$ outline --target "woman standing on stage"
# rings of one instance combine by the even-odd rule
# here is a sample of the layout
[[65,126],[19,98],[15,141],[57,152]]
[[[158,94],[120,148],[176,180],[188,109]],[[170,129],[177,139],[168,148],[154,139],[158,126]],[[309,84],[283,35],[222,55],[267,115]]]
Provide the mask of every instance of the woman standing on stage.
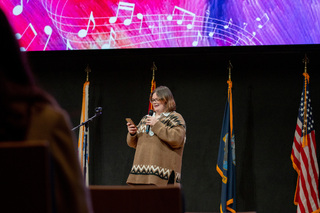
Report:
[[[176,106],[173,95],[168,87],[160,86],[153,91],[150,96],[150,101],[153,105],[154,111],[153,115],[147,115],[143,117],[138,125],[127,123],[128,132],[127,137],[127,142],[129,146],[136,149],[134,159],[133,165],[126,183],[132,185],[150,184],[155,185],[180,184],[181,178],[182,157],[186,136],[186,125],[182,116],[176,112]],[[147,131],[149,125],[150,131]]]

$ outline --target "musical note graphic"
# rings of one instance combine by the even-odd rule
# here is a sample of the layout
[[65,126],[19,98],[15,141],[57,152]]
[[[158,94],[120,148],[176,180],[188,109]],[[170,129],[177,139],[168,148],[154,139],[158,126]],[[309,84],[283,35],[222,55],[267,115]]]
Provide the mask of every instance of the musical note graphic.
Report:
[[253,40],[257,34],[257,31],[256,30],[260,30],[261,29],[266,25],[269,20],[269,18],[267,14],[265,12],[264,14],[261,18],[259,17],[255,18],[257,19],[255,20],[258,25],[254,27],[255,29],[255,31],[252,32],[252,38],[251,36],[250,40]]
[[131,12],[130,18],[129,19],[125,19],[123,23],[127,26],[131,24],[134,10],[135,5],[134,3],[120,2],[119,3],[116,15],[115,17],[111,17],[108,22],[112,24],[116,22],[118,17],[119,13],[120,10],[129,11]]
[[248,23],[244,22],[243,25],[244,26],[243,29],[245,30],[248,25]]
[[[17,27],[17,32],[22,33],[30,22],[34,27],[29,26],[21,41],[23,49],[32,50],[56,50],[57,48],[70,50],[83,49],[112,48],[143,48],[166,47],[224,46],[236,45],[238,46],[249,45],[259,45],[263,39],[263,30],[269,26],[272,19],[270,14],[266,15],[264,11],[257,14],[252,14],[251,19],[247,17],[237,18],[231,14],[226,14],[227,18],[220,19],[215,16],[214,11],[207,7],[200,11],[195,9],[188,4],[173,4],[169,10],[159,10],[147,4],[143,4],[137,0],[132,1],[124,0],[119,0],[114,5],[112,14],[103,12],[103,10],[99,10],[92,6],[85,5],[81,7],[74,8],[68,5],[69,3],[58,5],[57,1],[47,0],[41,0],[44,4],[36,6],[35,1],[25,0],[15,0],[16,4],[10,7],[9,13],[14,17],[21,19],[21,23]],[[32,13],[36,16],[32,20],[43,17],[42,15],[48,15],[52,23],[49,27],[48,21],[43,20],[42,23],[33,21],[24,22],[23,17]],[[16,5],[15,14],[23,13],[19,16],[15,16],[11,11]],[[36,9],[41,9],[42,7],[46,10],[38,14]],[[37,31],[38,35],[34,38],[35,35],[32,31]],[[95,8],[95,15],[91,8]],[[99,5],[96,0],[94,5]],[[68,11],[63,9],[65,5]],[[154,13],[153,9],[158,12]]]
[[253,32],[252,35],[253,36],[249,39],[252,40],[255,38],[256,34],[256,32]]
[[[216,24],[215,27],[210,33],[209,31],[209,37],[211,37],[212,38],[215,33],[217,26]],[[213,23],[212,24],[213,26]]]
[[259,29],[263,28],[269,20],[269,18],[267,14],[265,12],[264,14],[261,18],[259,17],[256,18],[256,21],[259,23],[258,26]]
[[109,43],[107,44],[102,45],[101,49],[102,48],[103,49],[107,49],[111,48],[111,43],[113,40],[113,45],[115,45],[116,33],[111,26],[110,34]]
[[207,9],[205,13],[205,23],[204,21],[205,25],[205,30],[203,31],[207,32],[208,30],[208,25],[210,25],[209,19],[210,17],[210,10]]
[[73,50],[73,49],[68,39],[67,38],[66,50]]
[[138,13],[137,16],[138,19],[141,20],[140,24],[139,33],[141,33],[141,31],[143,20],[143,15],[140,13]]
[[192,46],[195,46],[193,47],[198,46],[199,40],[200,39],[202,39],[202,35],[201,35],[200,31],[198,31],[197,38],[194,42],[193,40]]
[[91,21],[93,24],[93,26],[92,30],[94,30],[96,23],[95,25],[95,21],[93,15],[93,11],[91,11],[87,26],[87,29],[82,29],[78,32],[78,36],[81,38],[82,38],[86,37],[89,29],[90,23]]
[[29,23],[29,24],[26,28],[22,34],[18,33],[15,34],[16,38],[19,40],[23,38],[24,37],[25,37],[29,38],[29,34],[26,34],[29,28],[30,30],[31,28],[32,34],[33,32],[32,38],[25,49],[25,47],[20,47],[21,52],[22,51],[26,51],[34,40],[37,35],[37,33],[32,24],[33,23]]
[[189,11],[184,9],[177,6],[175,6],[173,12],[171,16],[170,14],[167,18],[167,20],[172,21],[175,14],[176,9],[177,10],[183,12],[183,14],[182,19],[178,19],[177,22],[178,25],[181,25],[183,23],[185,16],[185,14],[187,14],[191,16],[192,18],[192,23],[187,25],[187,29],[191,29],[193,27],[195,19],[195,14]]
[[205,23],[209,23],[210,14],[210,10],[208,8],[205,13],[206,15],[206,19]]
[[224,29],[228,29],[230,25],[231,27],[232,23],[232,19],[231,17],[227,25],[224,25]]
[[[15,6],[13,10],[13,14],[17,16],[18,15],[20,15],[23,11],[23,0],[21,0],[21,1],[20,5]],[[27,4],[29,1],[30,0],[27,0]]]
[[48,36],[46,43],[43,50],[46,50],[46,48],[51,37],[52,33],[52,29],[48,24],[46,27],[45,25],[44,31]]

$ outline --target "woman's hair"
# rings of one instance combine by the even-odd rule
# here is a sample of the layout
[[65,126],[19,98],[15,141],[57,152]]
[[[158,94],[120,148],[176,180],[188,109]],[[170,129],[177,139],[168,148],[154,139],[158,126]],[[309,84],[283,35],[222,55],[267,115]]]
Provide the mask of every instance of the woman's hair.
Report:
[[150,101],[151,101],[153,94],[156,93],[157,97],[158,95],[159,100],[164,101],[165,105],[165,111],[170,112],[175,111],[176,109],[176,104],[173,96],[172,93],[168,87],[164,86],[159,86],[151,93],[150,97]]
[[0,8],[0,40],[3,41],[0,50],[2,52],[1,56],[0,73],[0,116],[2,120],[0,123],[0,141],[9,140],[23,140],[27,131],[30,119],[30,107],[35,103],[39,102],[56,104],[53,98],[35,84],[34,78],[28,65],[25,55],[21,53],[17,40],[10,25],[10,24],[3,11]]

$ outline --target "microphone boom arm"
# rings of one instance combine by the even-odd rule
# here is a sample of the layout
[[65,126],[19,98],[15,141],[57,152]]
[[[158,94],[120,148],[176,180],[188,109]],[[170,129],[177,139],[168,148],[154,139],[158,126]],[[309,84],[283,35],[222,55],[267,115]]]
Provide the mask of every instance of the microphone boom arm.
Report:
[[102,113],[102,107],[98,107],[94,110],[96,111],[95,115],[90,118],[86,121],[83,122],[77,126],[73,128],[72,127],[72,131],[73,131],[81,127],[81,126],[85,126],[87,128],[88,125],[87,124],[95,118],[101,115]]

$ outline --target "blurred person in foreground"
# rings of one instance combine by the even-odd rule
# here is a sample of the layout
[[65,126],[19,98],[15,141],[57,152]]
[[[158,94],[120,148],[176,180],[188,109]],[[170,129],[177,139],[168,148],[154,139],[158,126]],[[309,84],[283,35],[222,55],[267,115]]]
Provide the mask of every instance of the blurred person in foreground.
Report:
[[[164,86],[159,86],[150,94],[150,101],[153,105],[154,111],[152,115],[147,115],[143,117],[137,126],[127,122],[128,133],[127,136],[127,144],[131,147],[136,149],[134,159],[133,165],[126,183],[132,185],[155,185],[162,186],[170,184],[180,185],[181,179],[182,156],[186,137],[186,125],[182,116],[176,112],[176,104],[173,96],[169,88]],[[150,128],[149,132],[146,130]]]
[[52,165],[53,188],[52,199],[52,209],[60,213],[68,212],[87,213],[93,212],[89,192],[85,185],[76,151],[77,149],[75,138],[71,128],[71,123],[67,114],[58,104],[53,97],[37,86],[34,79],[25,57],[21,53],[12,29],[3,11],[0,8],[0,40],[2,41],[1,50],[2,51],[0,71],[0,141],[21,141],[36,140],[43,140],[48,141]]

